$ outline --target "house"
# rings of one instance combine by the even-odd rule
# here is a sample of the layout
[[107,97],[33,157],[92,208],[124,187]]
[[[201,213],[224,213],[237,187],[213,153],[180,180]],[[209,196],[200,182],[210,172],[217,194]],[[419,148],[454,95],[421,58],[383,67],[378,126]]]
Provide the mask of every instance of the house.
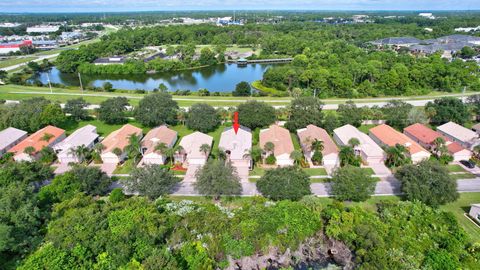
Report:
[[155,150],[156,146],[162,143],[164,143],[167,148],[172,148],[175,144],[177,140],[177,132],[164,125],[159,127],[155,128],[148,132],[142,141],[142,150],[143,156],[142,160],[139,164],[164,164],[167,158],[165,154]]
[[264,149],[266,143],[270,142],[274,144],[273,154],[276,159],[276,164],[279,166],[290,166],[294,164],[294,160],[290,158],[290,154],[294,151],[294,146],[290,134],[290,132],[286,129],[277,125],[271,125],[268,129],[264,129],[260,131],[259,138],[259,142],[262,149]]
[[[32,161],[38,158],[38,154],[41,149],[45,147],[52,147],[61,141],[65,138],[65,130],[49,125],[39,130],[28,137],[7,151],[13,153],[14,153],[14,161]],[[32,148],[32,154],[24,153],[26,148],[28,152],[28,148]]]
[[472,154],[470,150],[466,149],[456,142],[453,142],[444,136],[440,133],[431,129],[420,123],[416,123],[404,129],[404,134],[419,144],[423,147],[428,150],[433,151],[435,147],[434,142],[436,138],[440,137],[444,138],[449,154],[453,157],[454,161],[467,160],[471,158]]
[[58,158],[59,162],[64,164],[81,162],[84,160],[79,160],[79,157],[72,153],[75,149],[82,145],[88,149],[92,149],[95,143],[99,142],[99,135],[97,134],[96,127],[92,125],[87,125],[79,129],[74,132],[64,140],[53,147],[58,152]]
[[103,65],[118,64],[122,64],[122,65],[126,62],[126,58],[122,56],[111,56],[113,57],[99,58],[93,61],[94,65]]
[[480,140],[477,133],[453,122],[449,122],[436,128],[438,131],[447,138],[452,141],[458,143],[462,146],[472,151],[476,145],[480,144]]
[[119,129],[113,132],[106,137],[102,142],[104,148],[101,154],[101,158],[104,163],[113,164],[117,164],[124,160],[127,154],[125,149],[129,144],[129,137],[132,136],[142,137],[142,129],[141,129],[129,124],[126,124]]
[[480,223],[480,204],[472,204],[469,212],[469,216],[474,219],[477,223]]
[[432,155],[427,150],[410,138],[404,134],[385,124],[382,124],[370,129],[369,132],[370,137],[378,144],[385,147],[392,147],[398,144],[406,147],[408,151],[408,155],[411,159],[414,164],[415,164],[423,160],[427,159]]
[[248,178],[248,171],[251,166],[251,158],[248,154],[252,147],[252,135],[251,130],[245,127],[241,126],[236,133],[233,127],[225,128],[221,135],[218,148],[226,152],[227,160],[231,161],[232,165],[237,168],[237,173],[240,175],[246,175]]
[[378,47],[389,46],[398,47],[396,48],[405,47],[410,47],[410,46],[418,44],[422,42],[421,40],[413,37],[389,37],[391,38],[386,38],[373,41],[369,42],[369,43]]
[[297,134],[300,140],[303,152],[307,159],[311,159],[314,153],[311,148],[312,144],[315,140],[322,141],[323,143],[323,148],[322,152],[323,156],[323,165],[331,165],[335,166],[339,164],[339,150],[336,144],[325,130],[314,125],[308,125],[306,128],[297,130]]
[[386,157],[385,153],[380,146],[379,146],[367,135],[351,125],[345,125],[334,130],[334,139],[339,145],[344,146],[348,146],[350,140],[354,138],[359,141],[359,145],[355,147],[356,153],[362,158],[363,162],[370,165],[373,164],[380,164],[384,162]]
[[22,130],[11,127],[8,128],[1,131],[0,132],[0,157],[1,157],[10,149],[28,136],[27,132]]
[[181,152],[175,155],[175,161],[182,163],[187,166],[190,165],[204,165],[208,158],[209,152],[207,153],[201,151],[201,146],[205,144],[211,147],[213,142],[213,137],[203,133],[197,131],[182,138],[179,144],[183,149]]

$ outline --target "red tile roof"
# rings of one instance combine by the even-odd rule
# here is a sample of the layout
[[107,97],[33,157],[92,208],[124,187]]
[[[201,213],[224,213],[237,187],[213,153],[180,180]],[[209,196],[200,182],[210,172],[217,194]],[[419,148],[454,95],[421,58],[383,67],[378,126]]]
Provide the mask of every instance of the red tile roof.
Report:
[[417,143],[402,133],[397,131],[391,127],[385,124],[383,124],[370,129],[369,132],[379,139],[385,144],[392,147],[398,144],[402,145],[407,147],[410,153],[411,154],[415,154],[421,152],[429,152],[426,150]]
[[[16,153],[23,153],[24,149],[30,146],[34,148],[36,153],[42,149],[42,148],[48,146],[59,137],[65,134],[65,130],[52,126],[46,126],[31,135],[9,150],[9,152]],[[53,136],[49,141],[42,140],[45,134],[49,134]]]
[[432,144],[435,139],[439,137],[443,137],[446,141],[447,139],[440,134],[440,133],[433,130],[420,123],[416,123],[405,128],[403,132],[407,132],[414,137],[419,141],[422,143],[427,144]]

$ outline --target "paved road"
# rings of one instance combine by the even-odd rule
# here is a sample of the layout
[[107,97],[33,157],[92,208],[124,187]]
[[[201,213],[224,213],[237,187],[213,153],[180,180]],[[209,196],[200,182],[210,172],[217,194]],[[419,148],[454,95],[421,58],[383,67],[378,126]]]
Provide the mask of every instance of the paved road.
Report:
[[[39,62],[45,59],[49,59],[57,57],[59,55],[58,53],[56,54],[46,55],[40,56],[36,59],[31,61],[35,62]],[[22,63],[6,67],[2,68],[0,68],[0,70],[3,70],[8,71],[16,69],[23,66],[27,65],[28,62],[24,63]]]

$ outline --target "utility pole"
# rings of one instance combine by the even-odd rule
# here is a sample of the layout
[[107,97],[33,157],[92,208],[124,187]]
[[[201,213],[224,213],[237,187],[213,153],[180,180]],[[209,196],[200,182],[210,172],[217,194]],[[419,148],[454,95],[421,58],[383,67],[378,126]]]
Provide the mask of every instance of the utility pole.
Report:
[[49,86],[51,94],[53,94],[53,92],[50,80],[49,75],[50,74],[46,73],[47,77],[47,79]]
[[82,82],[81,77],[81,75],[79,71],[78,74],[80,84],[80,88],[82,92],[84,91]]

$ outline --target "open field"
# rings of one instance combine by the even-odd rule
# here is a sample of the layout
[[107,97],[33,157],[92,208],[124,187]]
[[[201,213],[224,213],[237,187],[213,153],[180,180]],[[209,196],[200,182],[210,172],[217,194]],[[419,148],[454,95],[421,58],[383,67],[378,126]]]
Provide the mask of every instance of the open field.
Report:
[[11,59],[3,60],[0,61],[0,68],[4,68],[10,66],[29,62],[33,60],[37,59],[37,57],[31,56],[21,57],[17,57],[13,56]]

